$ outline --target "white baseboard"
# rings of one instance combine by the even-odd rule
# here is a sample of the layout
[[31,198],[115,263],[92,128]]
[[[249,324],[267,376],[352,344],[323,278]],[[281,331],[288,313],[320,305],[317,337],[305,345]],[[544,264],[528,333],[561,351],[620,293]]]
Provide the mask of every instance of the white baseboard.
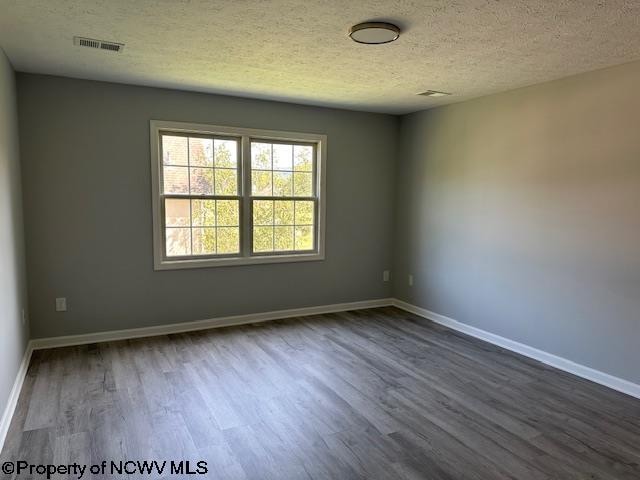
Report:
[[640,399],[640,385],[573,362],[569,360],[468,325],[397,299],[387,298],[371,300],[301,308],[232,316],[183,323],[69,336],[34,339],[29,342],[25,352],[0,423],[0,451],[2,450],[24,381],[33,350],[145,337],[193,331],[296,317],[387,306],[392,305],[450,328],[537,360],[551,366]]
[[551,366],[616,390],[640,399],[640,385],[577,363],[572,361],[518,342],[460,322],[450,318],[408,303],[398,299],[393,299],[393,305],[401,309],[425,318],[452,329],[469,335],[531,358]]
[[371,308],[393,305],[393,299],[389,298],[379,299],[300,308],[215,318],[203,320],[173,324],[86,334],[33,339],[32,344],[34,350],[48,348],[78,345],[93,343],[137,338],[179,333],[253,323],[295,317]]
[[0,422],[0,451],[1,453],[19,397],[26,375],[33,350],[32,342],[30,341],[27,345],[12,388]]
[[2,450],[26,375],[33,350],[102,342],[146,337],[194,331],[275,320],[296,317],[388,306],[393,305],[393,299],[389,298],[371,300],[291,309],[215,318],[211,319],[173,324],[78,335],[33,339],[28,344],[0,423],[0,453]]

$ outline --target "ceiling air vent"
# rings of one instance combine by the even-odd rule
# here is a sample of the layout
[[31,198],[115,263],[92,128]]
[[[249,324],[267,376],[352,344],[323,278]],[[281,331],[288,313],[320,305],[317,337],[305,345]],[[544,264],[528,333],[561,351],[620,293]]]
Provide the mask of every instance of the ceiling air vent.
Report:
[[452,94],[450,93],[442,92],[433,90],[427,90],[427,91],[417,94],[421,96],[434,97],[439,97],[448,96]]
[[124,47],[124,44],[117,43],[82,37],[75,36],[74,39],[74,45],[79,46],[98,49],[103,50],[115,52],[117,53],[122,51]]

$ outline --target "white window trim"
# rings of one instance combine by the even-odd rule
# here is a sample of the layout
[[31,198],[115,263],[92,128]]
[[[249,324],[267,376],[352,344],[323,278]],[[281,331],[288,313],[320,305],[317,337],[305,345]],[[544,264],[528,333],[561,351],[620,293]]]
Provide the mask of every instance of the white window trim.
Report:
[[[199,268],[240,265],[267,264],[325,260],[326,199],[326,170],[327,136],[318,134],[253,129],[169,121],[150,120],[150,141],[152,185],[153,242],[154,270],[163,270]],[[241,227],[241,251],[238,257],[171,259],[164,256],[164,238],[161,201],[161,162],[159,136],[161,131],[170,131],[183,133],[206,134],[238,137],[240,140],[241,150],[239,171],[242,178],[240,217]],[[314,143],[316,147],[316,186],[318,209],[315,241],[318,248],[312,252],[279,254],[267,255],[263,254],[251,255],[251,247],[248,243],[248,234],[251,224],[248,214],[251,199],[250,190],[250,139],[256,139]]]

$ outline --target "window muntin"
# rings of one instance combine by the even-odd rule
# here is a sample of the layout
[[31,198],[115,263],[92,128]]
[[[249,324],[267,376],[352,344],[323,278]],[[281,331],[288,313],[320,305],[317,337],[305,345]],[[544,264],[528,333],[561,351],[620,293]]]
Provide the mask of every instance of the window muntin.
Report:
[[319,135],[264,131],[152,121],[152,149],[155,135],[157,157],[151,161],[154,173],[154,264],[157,269],[324,259],[324,234],[322,230],[324,217],[322,169],[326,137]]

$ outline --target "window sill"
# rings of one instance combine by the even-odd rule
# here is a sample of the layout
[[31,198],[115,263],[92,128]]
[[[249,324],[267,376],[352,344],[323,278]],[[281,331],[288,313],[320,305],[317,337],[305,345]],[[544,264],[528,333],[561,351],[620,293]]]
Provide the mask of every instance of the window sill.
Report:
[[263,264],[286,263],[290,263],[312,261],[320,261],[325,259],[324,254],[316,253],[306,253],[304,254],[294,254],[280,255],[224,258],[214,259],[210,258],[204,259],[188,259],[172,260],[166,259],[155,263],[154,268],[155,271],[166,270],[206,268]]

